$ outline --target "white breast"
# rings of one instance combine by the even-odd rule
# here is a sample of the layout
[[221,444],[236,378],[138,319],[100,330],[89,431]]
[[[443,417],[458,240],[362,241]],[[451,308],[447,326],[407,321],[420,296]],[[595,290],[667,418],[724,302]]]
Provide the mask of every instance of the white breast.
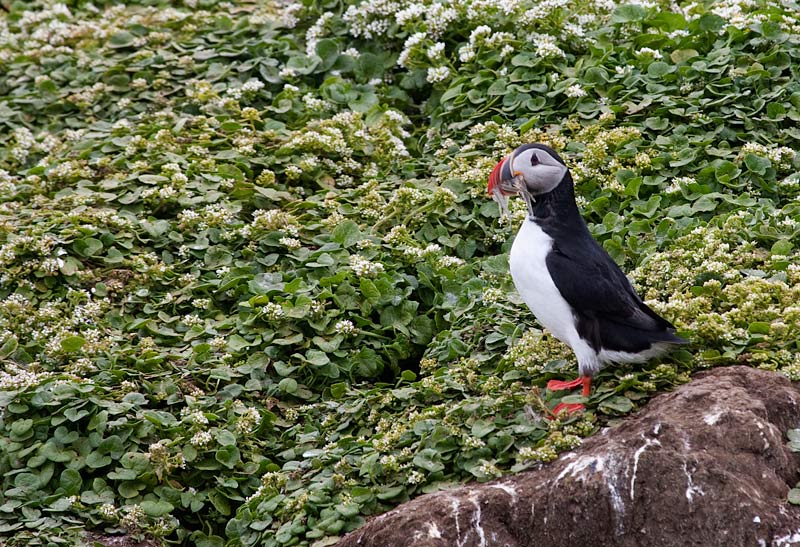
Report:
[[582,370],[595,372],[600,366],[597,354],[586,341],[582,340],[576,329],[573,311],[556,286],[547,268],[546,258],[552,247],[553,239],[548,235],[533,221],[526,219],[515,239],[509,257],[510,272],[518,292],[541,324],[560,340],[572,347],[575,352]]

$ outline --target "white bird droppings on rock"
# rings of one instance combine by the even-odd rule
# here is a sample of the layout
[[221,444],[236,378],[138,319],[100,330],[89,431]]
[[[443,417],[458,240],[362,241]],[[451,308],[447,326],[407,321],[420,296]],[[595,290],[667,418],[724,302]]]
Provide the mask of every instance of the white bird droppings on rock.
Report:
[[800,530],[799,530],[786,535],[779,538],[774,539],[772,544],[776,547],[781,547],[785,545],[791,545],[795,544],[800,543]]
[[719,409],[715,407],[713,411],[705,415],[703,419],[707,425],[714,425],[718,422],[720,418],[724,413],[724,411]]
[[698,486],[694,484],[693,479],[688,469],[688,466],[686,462],[684,462],[683,469],[685,474],[687,478],[687,487],[685,493],[687,500],[691,504],[695,495],[705,495],[704,491]]
[[441,532],[438,527],[438,525],[434,522],[427,523],[428,529],[427,534],[429,538],[434,539],[438,539],[442,537]]
[[[642,433],[642,438],[646,441],[643,445],[635,451],[634,456],[633,472],[630,481],[630,498],[633,502],[635,495],[635,482],[637,474],[639,460],[644,451],[650,446],[655,445],[660,446],[661,444],[658,440],[647,438],[646,439]],[[658,424],[655,428],[658,429]]]

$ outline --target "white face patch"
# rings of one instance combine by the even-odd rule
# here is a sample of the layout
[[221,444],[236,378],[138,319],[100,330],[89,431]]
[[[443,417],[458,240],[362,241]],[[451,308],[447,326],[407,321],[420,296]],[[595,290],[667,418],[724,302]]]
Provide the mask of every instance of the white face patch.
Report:
[[513,155],[510,159],[511,163],[510,167],[513,175],[521,176],[531,194],[536,195],[550,192],[560,183],[567,171],[566,167],[544,150],[532,148],[527,148]]

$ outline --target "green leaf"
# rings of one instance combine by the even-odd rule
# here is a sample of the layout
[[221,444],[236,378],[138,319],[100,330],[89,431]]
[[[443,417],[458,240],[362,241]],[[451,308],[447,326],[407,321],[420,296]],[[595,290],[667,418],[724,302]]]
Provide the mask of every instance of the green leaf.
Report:
[[772,166],[771,162],[768,158],[764,158],[753,154],[747,154],[744,160],[747,167],[749,171],[753,172],[759,175],[764,175],[768,169]]
[[354,244],[363,238],[360,230],[358,226],[354,221],[346,220],[337,225],[332,234],[332,239],[340,244],[344,247],[348,247]]
[[496,429],[495,424],[491,421],[479,419],[474,422],[471,429],[473,436],[480,438],[485,436]]
[[79,351],[87,341],[83,338],[78,336],[70,336],[61,340],[60,344],[62,348],[65,352],[72,353]]
[[727,21],[718,15],[707,13],[690,23],[690,31],[694,31],[699,30],[714,34],[718,33],[721,30],[727,25]]
[[584,82],[591,84],[604,85],[608,80],[608,73],[604,68],[600,67],[591,67],[586,70],[583,78]]
[[503,95],[508,92],[508,80],[504,78],[499,78],[495,81],[494,81],[487,91],[487,95],[492,96]]
[[402,485],[387,487],[382,487],[376,497],[381,500],[391,500],[396,498],[402,495],[406,491],[406,487]]
[[682,63],[687,61],[699,55],[697,51],[693,49],[682,49],[673,51],[670,55],[671,60],[676,64]]
[[440,100],[444,103],[453,99],[461,95],[462,87],[463,89],[463,84],[459,84],[453,87],[452,87],[445,91]]
[[78,470],[70,469],[66,469],[61,472],[59,483],[59,487],[63,490],[65,495],[77,495],[81,490],[82,482],[82,478]]
[[11,433],[16,436],[21,436],[28,432],[32,429],[33,425],[33,419],[21,419],[11,423]]
[[406,382],[412,382],[416,381],[417,377],[417,376],[413,371],[409,370],[404,370],[401,374],[401,379]]
[[773,120],[781,120],[785,117],[786,113],[786,108],[780,103],[771,103],[767,105],[766,113],[767,111],[767,117]]
[[424,449],[414,456],[413,461],[415,465],[432,473],[440,471],[444,469],[444,464],[441,463],[441,456],[435,449]]
[[98,239],[91,237],[80,239],[73,242],[72,246],[75,251],[82,256],[87,257],[96,256],[103,248],[103,243]]
[[120,48],[132,46],[135,40],[135,36],[127,31],[123,30],[117,32],[110,36],[109,41],[109,46],[113,48]]
[[752,334],[761,334],[766,335],[770,333],[771,328],[769,322],[764,322],[756,321],[750,323],[748,327],[748,332]]
[[669,126],[669,120],[665,118],[657,117],[651,117],[644,120],[644,125],[648,128],[657,131],[662,131]]
[[132,469],[118,468],[108,474],[107,477],[112,480],[125,480],[127,481],[134,480],[138,477],[138,473]]
[[714,174],[717,181],[723,184],[729,183],[738,177],[741,172],[739,168],[732,162],[726,160],[719,163],[715,170]]
[[372,304],[375,304],[379,302],[381,297],[381,294],[374,283],[368,278],[361,278],[360,283],[360,290],[362,295],[366,300]]
[[316,47],[316,52],[322,61],[318,70],[325,71],[331,68],[337,60],[340,54],[338,43],[336,40],[325,38],[318,41]]
[[18,342],[15,336],[9,336],[4,342],[0,350],[0,358],[6,358],[12,355],[16,350],[18,346]]
[[647,69],[648,75],[654,78],[661,78],[667,74],[675,71],[675,67],[666,63],[662,61],[655,61],[650,64]]
[[298,385],[297,381],[291,378],[283,378],[278,384],[278,388],[282,391],[289,394],[296,394],[298,391]]
[[788,493],[788,502],[795,505],[800,505],[800,488],[791,488]]
[[717,201],[706,195],[704,195],[699,198],[693,203],[691,208],[693,212],[706,212],[715,210],[718,205]]
[[234,445],[227,445],[218,449],[215,454],[215,459],[230,469],[233,469],[240,461],[240,450]]
[[633,197],[638,198],[640,188],[642,184],[642,177],[634,177],[629,179],[625,187],[624,194]]
[[664,10],[659,10],[656,14],[648,19],[648,23],[649,23],[667,32],[671,32],[677,30],[681,30],[686,28],[687,22],[685,18],[682,14]]
[[321,366],[326,365],[331,362],[327,355],[323,352],[318,350],[311,349],[306,352],[305,356],[305,360],[309,363],[315,366]]
[[793,244],[787,239],[780,239],[773,244],[771,248],[771,254],[776,255],[789,256],[793,248]]
[[216,510],[220,512],[223,515],[230,515],[232,512],[231,508],[230,503],[225,495],[221,493],[217,490],[212,490],[208,495],[209,499]]
[[635,4],[629,4],[627,5],[623,5],[616,7],[612,13],[610,20],[611,24],[615,24],[637,22],[643,21],[647,15],[647,11],[642,6]]
[[222,446],[235,445],[237,440],[236,436],[232,432],[225,429],[221,429],[216,432],[215,437],[218,443]]
[[166,515],[173,511],[174,506],[168,502],[163,500],[152,501],[150,500],[145,500],[139,504],[143,511],[148,515],[152,517],[158,517]]
[[98,451],[94,451],[89,454],[86,458],[86,465],[91,468],[96,469],[104,467],[109,465],[112,463],[112,459],[109,455],[102,454]]
[[339,382],[341,383],[332,384],[330,388],[331,396],[336,399],[340,399],[346,394],[347,390],[347,384]]
[[615,396],[607,400],[601,402],[597,407],[603,412],[609,414],[624,414],[630,412],[633,408],[633,403],[629,398],[622,396]]

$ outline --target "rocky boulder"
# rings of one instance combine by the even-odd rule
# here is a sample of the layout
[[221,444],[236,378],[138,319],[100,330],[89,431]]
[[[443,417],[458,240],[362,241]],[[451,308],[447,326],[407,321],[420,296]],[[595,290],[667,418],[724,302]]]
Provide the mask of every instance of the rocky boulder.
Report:
[[787,491],[800,480],[800,456],[786,449],[786,430],[800,427],[800,390],[780,375],[744,367],[729,367],[707,372],[671,393],[660,395],[634,416],[589,438],[576,450],[541,468],[490,482],[422,496],[372,520],[343,539],[338,546],[422,547],[633,546],[782,546],[800,543],[800,507],[787,504]]

